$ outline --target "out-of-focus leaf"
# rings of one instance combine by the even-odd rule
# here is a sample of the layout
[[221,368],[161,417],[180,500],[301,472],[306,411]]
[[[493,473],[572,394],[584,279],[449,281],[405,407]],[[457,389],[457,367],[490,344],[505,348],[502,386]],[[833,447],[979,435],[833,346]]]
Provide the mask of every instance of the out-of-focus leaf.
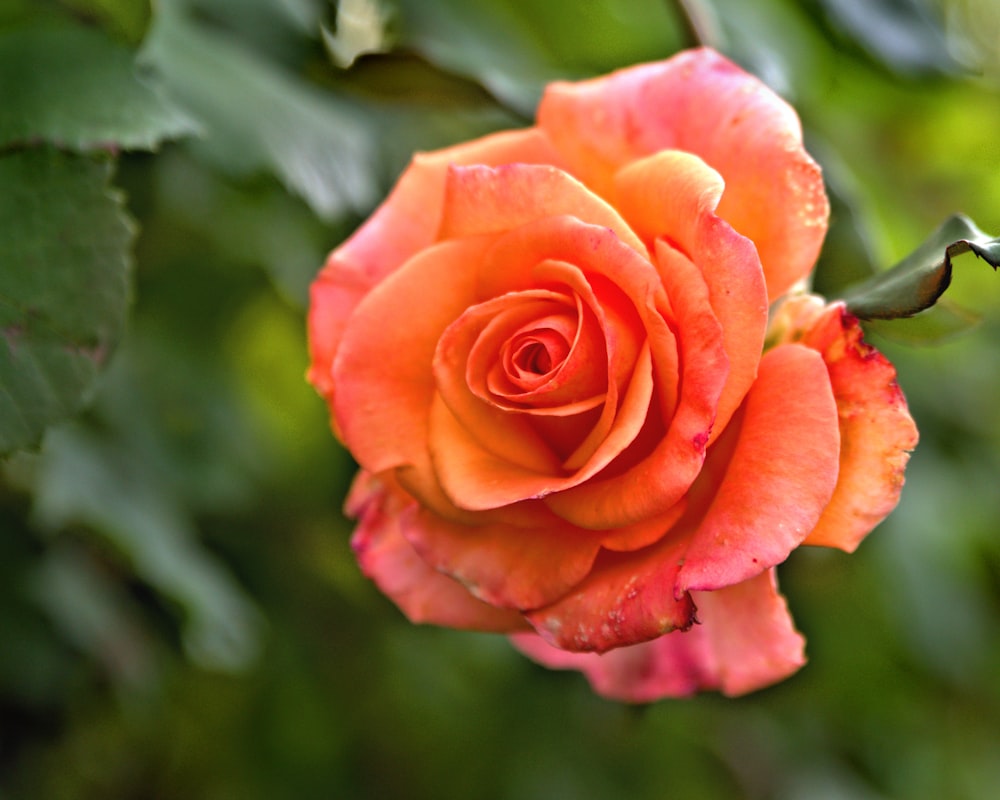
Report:
[[755,0],[754,4],[740,0],[705,0],[706,9],[714,9],[716,25],[711,26],[718,40],[701,42],[719,50],[761,79],[782,96],[793,99],[806,95],[818,85],[826,82],[830,69],[830,49],[798,3],[787,0]]
[[273,38],[285,32],[275,28],[293,28],[314,38],[319,38],[321,21],[332,0],[170,0],[175,8],[184,8],[198,16],[210,18],[242,32],[256,36],[269,35]]
[[934,17],[940,12],[925,0],[816,0],[832,25],[843,32],[877,60],[895,71],[906,74],[947,73],[956,71],[957,65],[951,53],[940,21]]
[[473,3],[462,0],[394,0],[401,13],[401,44],[415,49],[437,66],[477,80],[503,102],[526,117],[532,116],[545,84],[556,79],[585,77],[636,62],[664,58],[683,46],[682,33],[677,16],[670,13],[669,4],[647,0],[594,0],[569,7],[542,3],[525,3],[514,0],[485,0]]
[[970,251],[996,269],[1000,264],[1000,239],[991,237],[979,230],[972,221],[959,214],[948,219],[917,249],[892,268],[848,289],[843,296],[849,310],[861,319],[894,319],[911,316],[932,306],[950,285],[952,273],[952,258]]
[[38,525],[55,532],[71,525],[86,525],[106,537],[127,557],[138,575],[165,595],[178,601],[187,613],[183,629],[185,649],[196,662],[216,669],[242,669],[256,656],[259,644],[259,621],[254,608],[223,567],[198,546],[191,521],[150,471],[130,455],[77,426],[55,429],[47,438],[35,472],[33,512]]
[[994,81],[1000,78],[1000,5],[993,0],[951,0],[947,4],[947,17],[949,42],[958,59],[970,65],[973,70],[990,75]]
[[81,27],[40,26],[10,29],[0,33],[0,85],[3,93],[0,108],[0,146],[33,144],[41,141],[76,150],[109,149],[155,149],[163,140],[193,133],[193,121],[137,76],[131,51],[98,30]]
[[376,168],[372,133],[358,120],[349,104],[297,78],[294,74],[248,50],[231,37],[188,16],[169,4],[158,11],[142,52],[142,60],[160,75],[174,97],[204,124],[205,137],[200,150],[215,163],[232,172],[246,174],[264,170],[273,171],[289,189],[303,197],[318,214],[332,219],[349,210],[365,210],[376,201],[373,173]]
[[75,412],[83,405],[100,370],[115,345],[123,325],[129,293],[130,249],[134,231],[119,196],[108,187],[111,165],[42,148],[0,157],[0,331],[3,337],[0,350],[0,455],[36,443],[46,426]]
[[62,0],[63,4],[84,16],[95,19],[113,34],[135,45],[140,41],[151,19],[151,0]]
[[865,201],[856,173],[841,155],[826,142],[812,140],[807,143],[809,150],[823,166],[825,180],[831,205],[829,229],[813,280],[813,291],[828,297],[836,296],[847,287],[870,278],[875,272],[874,243]]
[[31,588],[39,604],[62,630],[69,641],[101,663],[114,682],[125,690],[141,690],[150,686],[155,670],[150,641],[142,632],[126,594],[105,575],[93,559],[82,549],[69,546],[56,546],[50,550],[33,576]]
[[202,168],[187,154],[176,150],[161,155],[157,167],[159,193],[163,202],[176,221],[206,237],[218,252],[238,261],[263,267],[285,297],[302,309],[307,303],[309,286],[331,245],[330,232],[301,200],[288,194],[276,181],[240,188],[224,181],[218,174]]

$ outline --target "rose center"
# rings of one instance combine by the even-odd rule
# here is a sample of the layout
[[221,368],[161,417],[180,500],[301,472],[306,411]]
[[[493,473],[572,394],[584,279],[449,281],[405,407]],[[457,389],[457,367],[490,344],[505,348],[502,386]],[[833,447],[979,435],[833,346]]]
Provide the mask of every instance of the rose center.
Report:
[[502,359],[507,378],[514,384],[525,390],[537,386],[540,378],[544,378],[564,362],[571,348],[571,344],[557,331],[550,329],[539,329],[526,333],[522,333],[514,337],[504,345]]

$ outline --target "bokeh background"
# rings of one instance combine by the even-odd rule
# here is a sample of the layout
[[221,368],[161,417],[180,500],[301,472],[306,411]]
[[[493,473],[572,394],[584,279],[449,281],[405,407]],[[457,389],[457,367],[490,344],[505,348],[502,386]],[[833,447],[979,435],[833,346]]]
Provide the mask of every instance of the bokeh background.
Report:
[[[1,0],[0,10],[0,164],[43,146],[108,168],[133,225],[126,325],[82,412],[48,426],[43,441],[6,457],[0,471],[0,798],[32,800],[402,798],[511,800],[712,798],[993,800],[1000,790],[1000,277],[969,254],[955,261],[955,282],[940,308],[915,320],[872,325],[868,337],[893,359],[922,434],[899,508],[853,555],[803,548],[778,570],[807,646],[810,664],[782,685],[737,700],[710,695],[634,708],[597,698],[578,674],[548,672],[516,654],[502,638],[413,626],[357,572],[340,508],[354,465],[329,433],[326,409],[306,384],[305,308],[309,283],[325,256],[382,198],[412,153],[529,122],[543,85],[551,79],[587,77],[707,42],[760,76],[799,109],[810,149],[823,164],[835,211],[815,286],[832,296],[853,280],[899,260],[955,210],[1000,236],[1000,6],[991,0],[340,0]],[[118,88],[122,65],[157,93],[156,113]],[[108,106],[121,126],[102,136],[82,132]],[[10,205],[0,207],[0,239],[14,237],[22,222]]]

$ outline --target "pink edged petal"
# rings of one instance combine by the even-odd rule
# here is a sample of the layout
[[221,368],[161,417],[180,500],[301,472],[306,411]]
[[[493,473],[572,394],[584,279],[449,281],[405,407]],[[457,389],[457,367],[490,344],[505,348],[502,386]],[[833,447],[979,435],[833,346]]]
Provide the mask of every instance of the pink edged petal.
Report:
[[722,175],[726,188],[716,213],[756,243],[767,280],[769,298],[773,301],[812,270],[826,232],[829,207],[819,167],[803,149],[800,123],[793,109],[764,84],[712,50],[701,49],[684,52],[666,61],[628,68],[604,77],[578,83],[555,83],[548,87],[538,110],[538,122],[564,156],[570,171],[603,196],[612,198],[614,174],[622,165],[665,149],[683,150],[695,154]]
[[726,695],[737,696],[766,687],[790,676],[805,663],[803,638],[794,628],[784,600],[777,591],[773,569],[744,583],[715,592],[695,594],[700,623],[685,631],[675,631],[648,642],[612,650],[603,654],[569,652],[552,646],[534,633],[515,633],[510,638],[514,645],[527,656],[550,668],[579,670],[584,673],[596,692],[611,699],[636,703],[650,702],[670,697],[685,697],[702,690],[720,690]]
[[695,491],[712,494],[708,510],[693,531],[676,584],[678,596],[689,590],[713,590],[740,583],[783,561],[814,527],[831,496],[837,480],[840,443],[836,406],[824,363],[817,352],[797,344],[787,344],[770,350],[762,359],[758,379],[747,395],[746,405],[710,454],[702,480],[711,486],[695,485]]
[[425,509],[413,508],[402,517],[402,534],[427,564],[461,582],[472,594],[493,606],[522,609],[542,605],[563,594],[588,573],[600,546],[599,535],[556,522],[543,528],[524,528],[503,524],[467,525],[453,522]]
[[826,362],[839,415],[841,442],[839,478],[832,498],[815,528],[805,540],[805,544],[835,547],[852,552],[872,529],[894,509],[899,500],[909,453],[917,444],[918,433],[896,379],[895,369],[883,355],[863,341],[863,333],[857,320],[839,304],[827,309],[802,338],[802,343],[817,350]]
[[554,166],[548,166],[514,163],[497,167],[479,166],[453,167],[448,172],[443,216],[439,238],[457,238],[504,232],[546,217],[569,216],[586,223],[609,229],[626,245],[645,255],[646,249],[615,209],[574,178]]
[[448,325],[470,305],[476,280],[475,269],[488,244],[478,239],[442,243],[418,254],[369,293],[352,316],[332,367],[337,389],[334,405],[335,420],[350,451],[363,467],[375,473],[415,461],[426,446],[429,409],[434,392],[432,364],[437,341]]
[[724,694],[732,696],[748,693],[785,679],[805,664],[804,639],[795,629],[785,600],[778,590],[773,568],[739,584],[716,591],[693,593],[701,625],[709,642],[719,686]]
[[496,608],[475,598],[458,582],[434,570],[423,561],[401,534],[401,518],[415,503],[390,478],[377,478],[363,471],[357,475],[347,502],[347,513],[360,519],[350,542],[363,573],[374,581],[381,591],[393,600],[410,621],[487,632],[510,632],[526,628],[527,624],[521,615],[508,609]]
[[567,594],[549,605],[527,613],[528,620],[545,640],[559,648],[576,652],[601,652],[650,640],[672,630],[689,628],[693,624],[695,609],[690,597],[675,595],[674,586],[685,545],[683,541],[663,540],[643,550],[626,553],[602,551],[589,574]]
[[717,678],[711,668],[712,658],[708,639],[698,625],[689,630],[670,633],[651,641],[627,647],[618,648],[602,654],[571,652],[554,647],[535,633],[515,633],[509,639],[520,652],[550,669],[575,669],[583,673],[597,694],[613,700],[634,703],[647,703],[670,697],[677,698],[687,697],[701,690],[718,688]]
[[345,243],[332,252],[312,288],[308,329],[311,357],[309,379],[329,401],[333,394],[333,361],[349,317],[365,295],[412,256],[435,242],[440,225],[446,174],[449,166],[456,164],[483,164],[496,165],[515,162],[559,165],[560,157],[544,134],[533,129],[500,133],[431,153],[416,155],[385,202]]

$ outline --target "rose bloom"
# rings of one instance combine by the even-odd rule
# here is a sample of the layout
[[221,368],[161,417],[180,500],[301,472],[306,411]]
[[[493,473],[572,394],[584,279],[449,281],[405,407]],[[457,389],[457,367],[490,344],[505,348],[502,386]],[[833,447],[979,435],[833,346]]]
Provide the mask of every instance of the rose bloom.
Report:
[[384,204],[328,260],[311,289],[309,378],[331,408],[333,429],[362,467],[346,502],[358,523],[352,544],[363,569],[412,621],[509,634],[517,648],[548,667],[582,669],[598,693],[636,703],[711,688],[735,696],[793,674],[804,662],[802,640],[777,589],[774,568],[802,543],[852,550],[896,504],[916,431],[888,360],[863,342],[859,324],[840,306],[793,290],[813,269],[827,228],[828,204],[819,167],[803,149],[798,116],[779,96],[715,52],[701,49],[580,83],[554,83],[544,94],[534,126],[415,156]]

